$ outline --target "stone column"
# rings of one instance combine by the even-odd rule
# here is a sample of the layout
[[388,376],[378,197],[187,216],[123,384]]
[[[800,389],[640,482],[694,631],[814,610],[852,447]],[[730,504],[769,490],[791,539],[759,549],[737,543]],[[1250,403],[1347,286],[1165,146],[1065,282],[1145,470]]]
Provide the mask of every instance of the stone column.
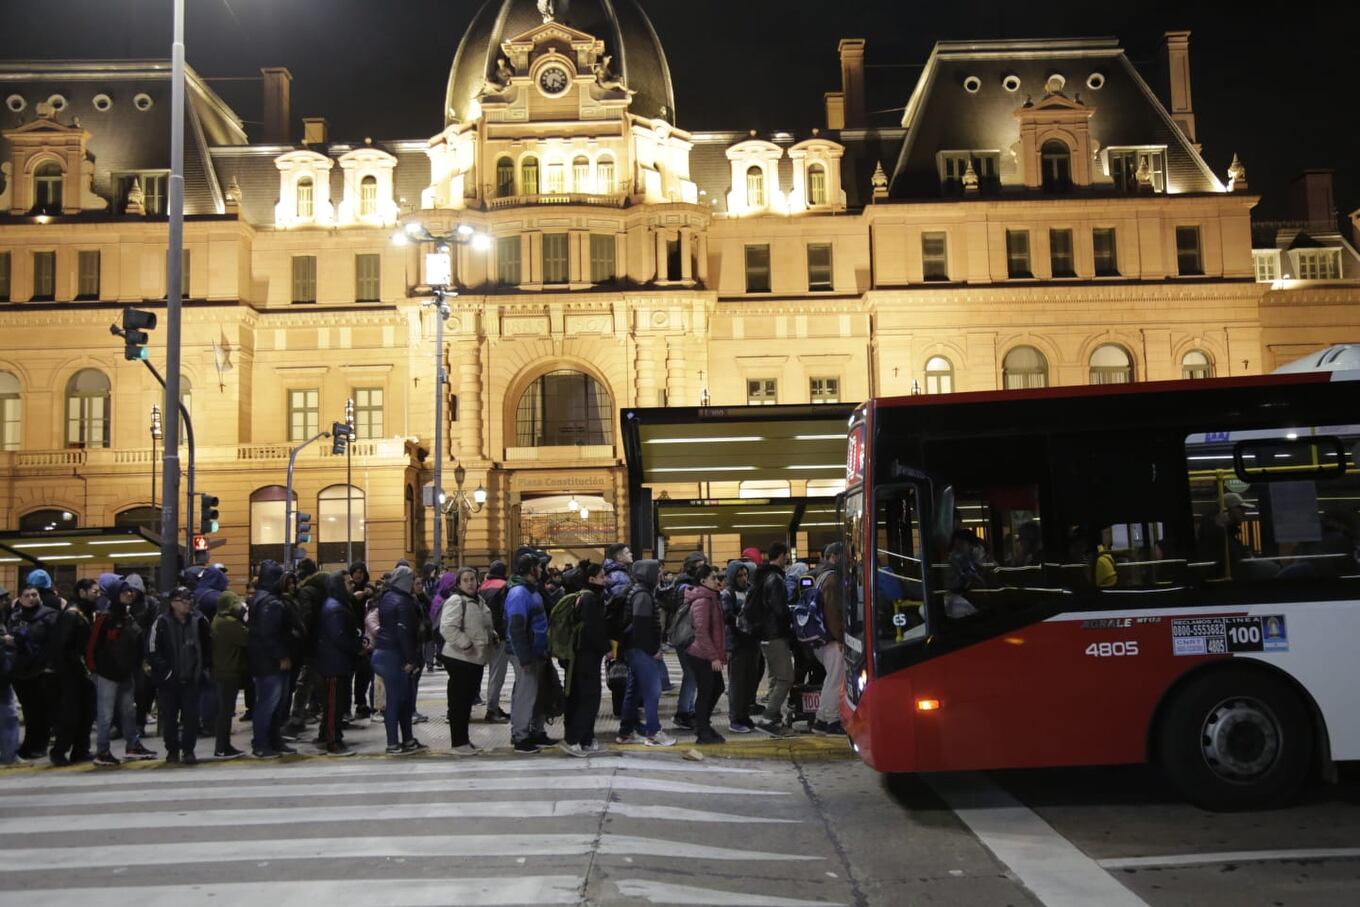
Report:
[[455,353],[457,357],[458,381],[459,459],[469,461],[483,460],[482,442],[481,383],[482,377],[480,340],[474,338],[457,341]]
[[657,229],[655,233],[655,243],[656,267],[655,272],[657,281],[667,280],[669,276],[667,269],[667,237],[665,229]]
[[[696,253],[697,265],[696,277],[699,282],[706,285],[708,280],[708,241],[706,233],[701,232],[697,236],[697,251]],[[1360,226],[1357,226],[1357,233],[1360,234]]]
[[689,379],[686,369],[685,338],[681,336],[667,337],[667,406],[681,406],[690,405],[691,401],[688,393]]
[[648,336],[637,336],[636,341],[636,406],[641,407],[654,407],[658,404],[657,395],[655,361],[655,338]]
[[688,228],[682,228],[679,233],[679,237],[681,261],[681,279],[688,282],[693,280],[692,245],[692,230]]

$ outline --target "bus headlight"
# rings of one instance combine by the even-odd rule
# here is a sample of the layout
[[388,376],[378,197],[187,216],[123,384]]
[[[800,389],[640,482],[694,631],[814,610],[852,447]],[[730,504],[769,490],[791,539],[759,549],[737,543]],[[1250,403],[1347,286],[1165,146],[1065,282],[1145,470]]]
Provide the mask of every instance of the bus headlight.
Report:
[[857,694],[862,694],[867,684],[867,670],[862,670],[856,678],[856,690]]

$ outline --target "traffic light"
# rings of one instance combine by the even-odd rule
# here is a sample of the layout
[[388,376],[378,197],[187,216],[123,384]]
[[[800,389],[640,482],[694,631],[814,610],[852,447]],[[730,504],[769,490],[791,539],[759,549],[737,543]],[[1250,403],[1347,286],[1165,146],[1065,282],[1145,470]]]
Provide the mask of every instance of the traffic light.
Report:
[[157,316],[153,313],[128,307],[123,309],[123,338],[125,342],[125,359],[130,361],[147,360],[149,353],[146,344],[150,341],[147,331],[157,328]]
[[199,494],[200,504],[199,510],[200,516],[200,533],[205,535],[217,533],[219,529],[219,512],[218,508],[219,498],[208,494]]
[[346,453],[348,442],[354,437],[354,429],[344,422],[334,422],[331,429],[332,439],[332,454],[337,455],[342,455]]
[[294,541],[299,545],[306,544],[311,542],[312,520],[312,515],[298,511],[295,513],[296,525]]

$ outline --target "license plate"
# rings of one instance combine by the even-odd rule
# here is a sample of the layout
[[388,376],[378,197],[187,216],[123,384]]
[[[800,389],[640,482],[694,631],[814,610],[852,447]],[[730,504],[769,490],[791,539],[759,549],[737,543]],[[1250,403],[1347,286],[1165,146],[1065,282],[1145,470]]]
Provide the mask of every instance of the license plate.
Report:
[[816,712],[820,706],[820,690],[813,692],[805,692],[802,696],[803,712],[808,713]]

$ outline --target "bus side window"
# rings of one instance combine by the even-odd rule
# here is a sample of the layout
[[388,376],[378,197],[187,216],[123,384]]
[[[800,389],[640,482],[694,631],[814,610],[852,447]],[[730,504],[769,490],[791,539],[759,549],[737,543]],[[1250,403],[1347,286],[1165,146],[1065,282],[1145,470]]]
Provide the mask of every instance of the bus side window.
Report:
[[873,594],[873,630],[877,648],[925,640],[930,630],[923,592],[922,569],[924,546],[916,489],[910,485],[891,489],[877,499],[875,519],[875,578]]

